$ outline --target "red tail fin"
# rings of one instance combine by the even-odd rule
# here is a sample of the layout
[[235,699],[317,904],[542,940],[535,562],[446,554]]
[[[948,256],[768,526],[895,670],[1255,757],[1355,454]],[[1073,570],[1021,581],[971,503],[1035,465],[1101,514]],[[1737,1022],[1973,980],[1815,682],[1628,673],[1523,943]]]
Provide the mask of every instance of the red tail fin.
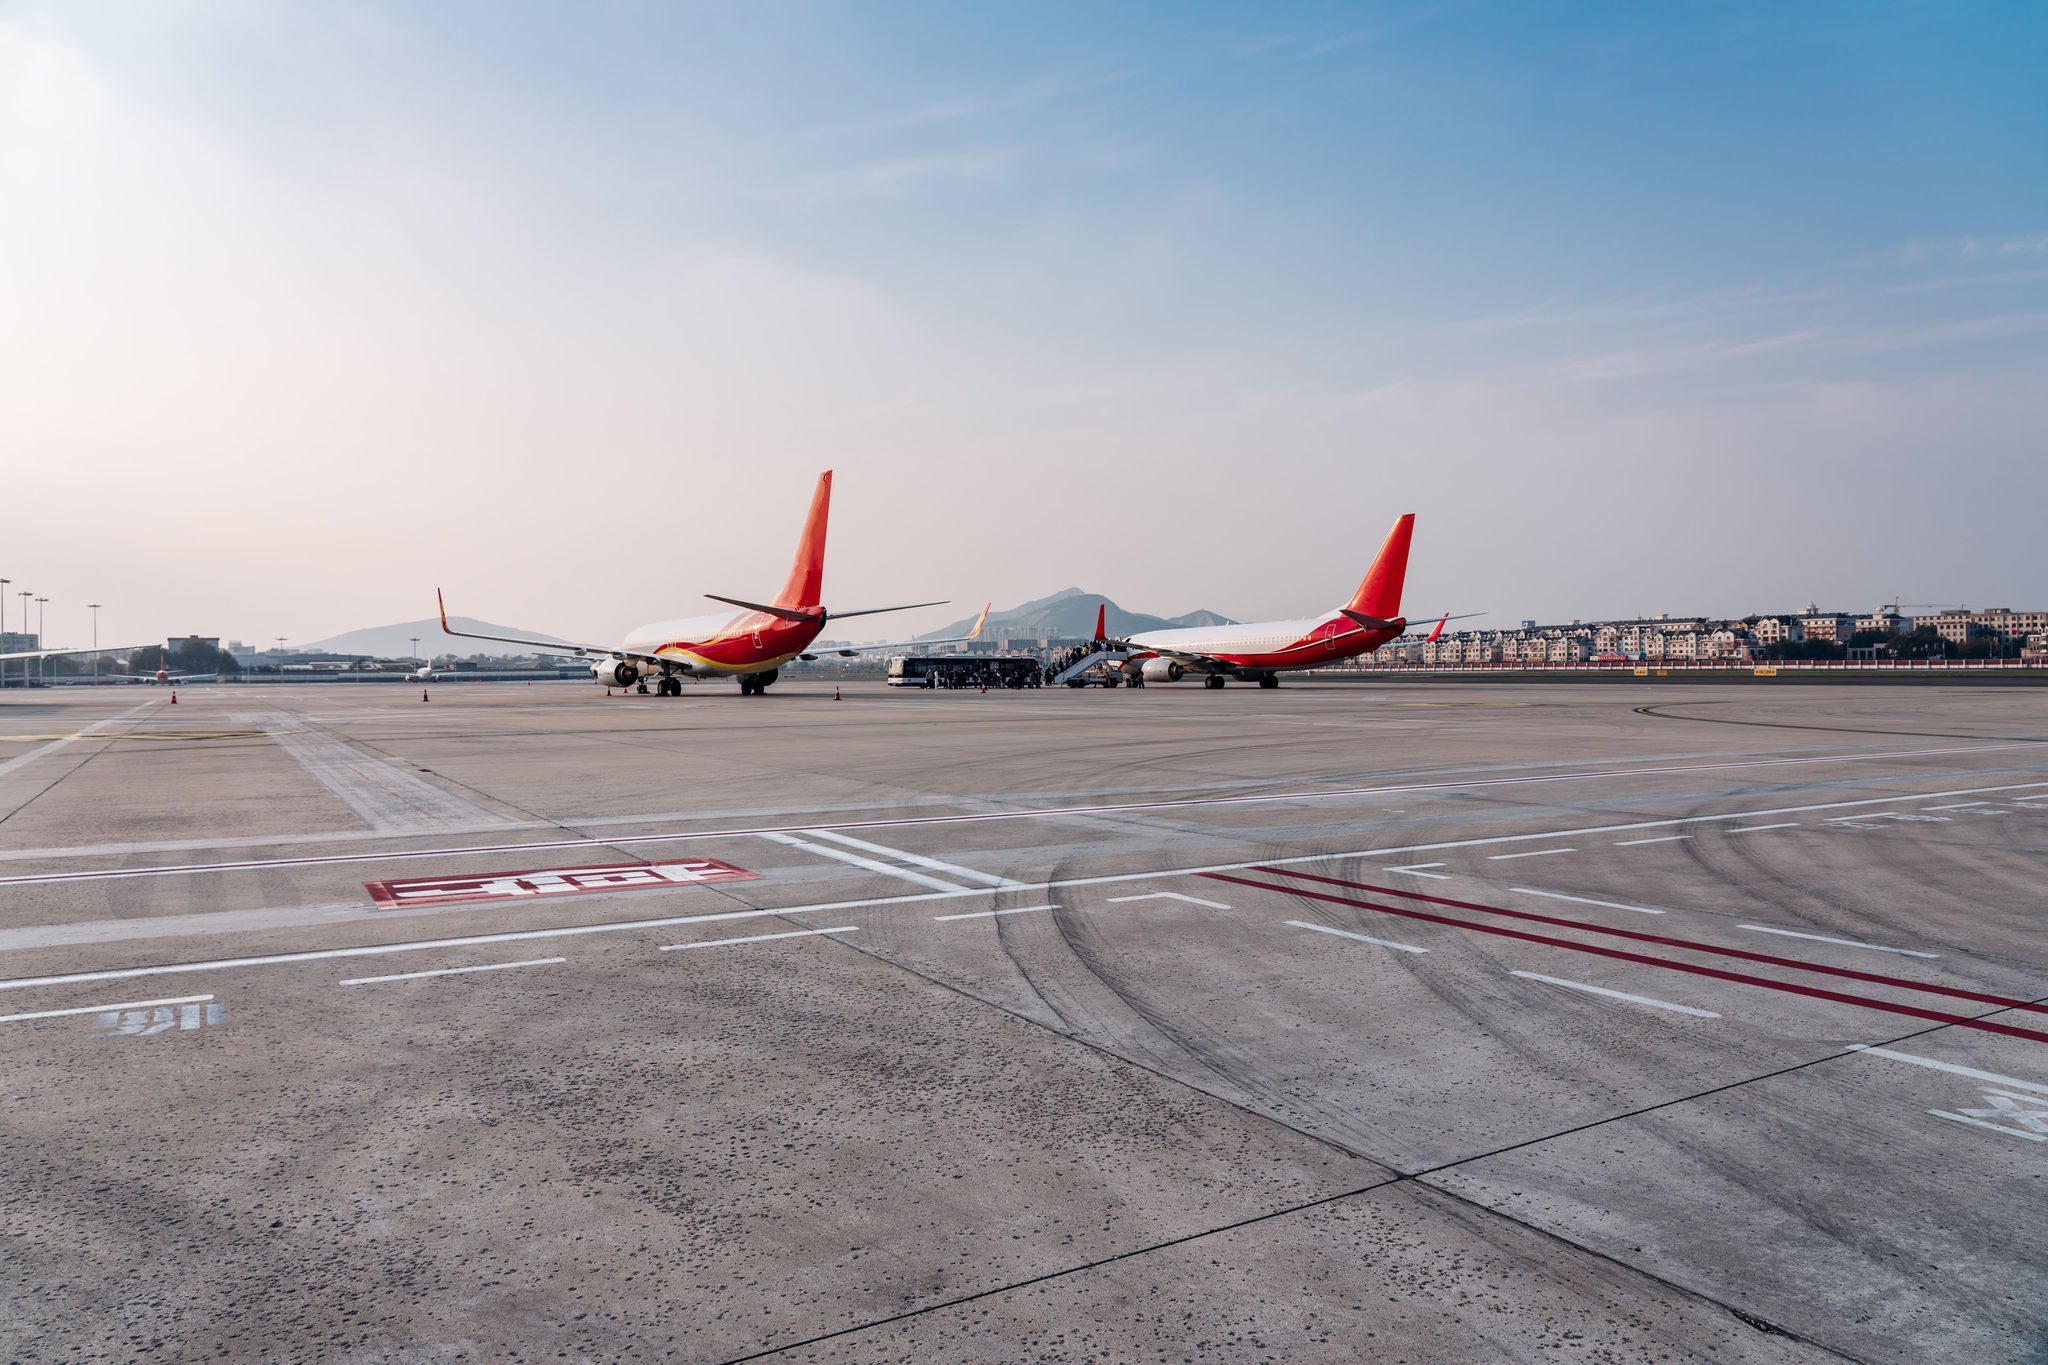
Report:
[[1098,617],[1094,628],[1093,641],[1100,642],[1107,639],[1106,630],[1106,603],[1098,604]]
[[1395,523],[1349,605],[1350,610],[1388,620],[1398,619],[1415,514],[1402,514]]
[[832,470],[820,474],[788,580],[773,602],[777,606],[801,610],[811,610],[820,606],[832,477]]
[[1427,643],[1434,643],[1439,640],[1449,619],[1449,614],[1445,613],[1442,618],[1438,621],[1427,638]]

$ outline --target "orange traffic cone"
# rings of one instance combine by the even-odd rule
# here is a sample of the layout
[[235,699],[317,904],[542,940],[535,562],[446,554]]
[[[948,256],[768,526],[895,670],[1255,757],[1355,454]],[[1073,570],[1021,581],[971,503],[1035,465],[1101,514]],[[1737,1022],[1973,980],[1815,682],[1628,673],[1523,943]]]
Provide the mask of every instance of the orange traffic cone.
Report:
[[422,695],[422,701],[425,702],[429,701],[428,690],[423,688]]
[[835,685],[835,691],[834,698],[835,702],[841,700],[839,687]]
[[177,704],[177,696],[175,690],[171,695],[170,700],[170,704],[174,705]]

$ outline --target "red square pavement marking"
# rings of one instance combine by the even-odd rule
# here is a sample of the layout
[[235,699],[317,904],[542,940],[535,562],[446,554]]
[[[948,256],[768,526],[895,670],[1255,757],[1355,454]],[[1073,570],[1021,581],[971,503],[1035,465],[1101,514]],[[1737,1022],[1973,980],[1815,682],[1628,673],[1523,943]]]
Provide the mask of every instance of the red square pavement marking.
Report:
[[515,901],[598,892],[658,888],[760,879],[761,874],[705,857],[440,877],[414,878],[364,883],[374,902],[382,909],[494,901]]

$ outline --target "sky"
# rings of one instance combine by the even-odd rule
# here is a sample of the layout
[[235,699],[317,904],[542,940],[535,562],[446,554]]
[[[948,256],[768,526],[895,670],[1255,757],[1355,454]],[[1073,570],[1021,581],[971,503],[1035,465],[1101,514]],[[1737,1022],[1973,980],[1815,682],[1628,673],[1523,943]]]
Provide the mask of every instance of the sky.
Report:
[[458,613],[594,642],[780,585],[816,473],[837,470],[827,604],[845,610],[946,597],[956,605],[863,622],[878,639],[1077,585],[1156,615],[1300,616],[1345,601],[1396,514],[1418,514],[1406,610],[1489,613],[1479,624],[1913,604],[2048,606],[2048,7],[2030,3],[1397,4],[263,3],[259,0],[0,4],[0,574],[44,597],[51,643],[83,643],[97,601],[103,643],[191,633],[295,642],[430,614],[437,585]]

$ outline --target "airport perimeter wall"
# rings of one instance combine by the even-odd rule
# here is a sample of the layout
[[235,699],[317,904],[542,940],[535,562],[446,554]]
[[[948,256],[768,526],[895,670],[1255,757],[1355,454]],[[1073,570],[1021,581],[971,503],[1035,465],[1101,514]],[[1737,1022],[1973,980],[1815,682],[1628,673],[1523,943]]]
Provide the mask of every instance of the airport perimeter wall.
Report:
[[1768,685],[1997,685],[2048,686],[2048,667],[2031,663],[1973,660],[1898,664],[1833,661],[1804,662],[1769,665],[1563,665],[1484,664],[1467,666],[1383,666],[1344,670],[1317,670],[1313,676],[1378,682],[1565,683],[1593,684],[1657,682]]

